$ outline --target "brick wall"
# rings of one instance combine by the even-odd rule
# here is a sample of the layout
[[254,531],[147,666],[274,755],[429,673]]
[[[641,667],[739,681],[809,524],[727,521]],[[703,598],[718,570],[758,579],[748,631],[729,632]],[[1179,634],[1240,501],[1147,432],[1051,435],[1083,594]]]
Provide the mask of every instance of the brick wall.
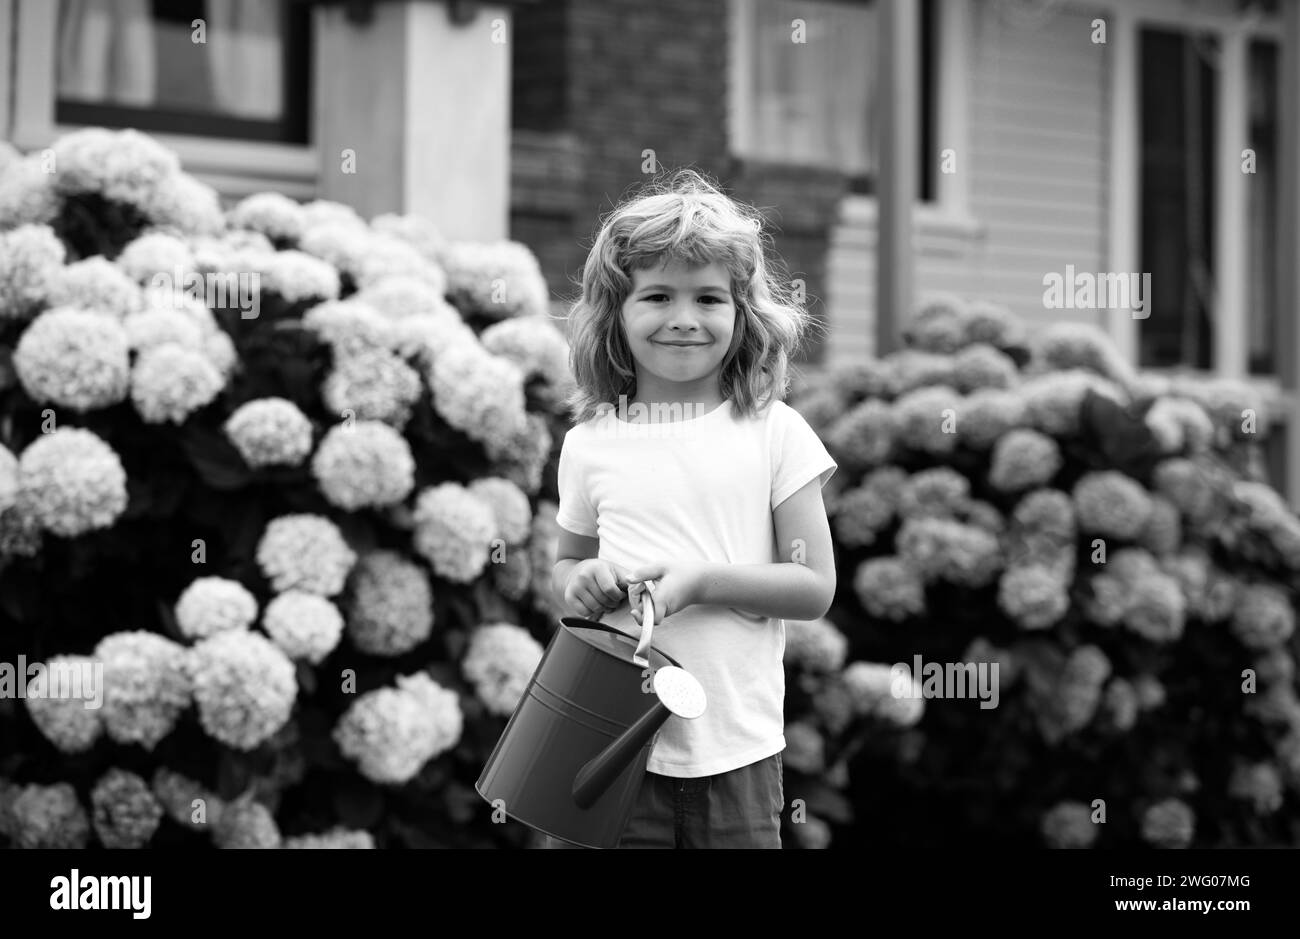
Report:
[[[773,225],[774,247],[791,276],[804,279],[811,313],[822,318],[830,224],[845,182],[835,173],[740,162],[730,155],[727,138],[728,20],[727,0],[557,0],[518,10],[515,31],[515,157],[512,169],[512,236],[530,245],[538,254],[554,294],[570,299],[602,215],[649,178],[642,172],[643,150],[653,150],[659,170],[691,166],[718,179],[734,196],[760,206]],[[558,133],[557,114],[566,133]]]

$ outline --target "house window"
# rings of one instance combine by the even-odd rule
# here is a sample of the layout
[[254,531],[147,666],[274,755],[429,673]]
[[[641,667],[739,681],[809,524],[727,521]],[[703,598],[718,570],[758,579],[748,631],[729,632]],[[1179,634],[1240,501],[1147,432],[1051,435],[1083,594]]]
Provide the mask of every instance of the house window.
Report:
[[1247,176],[1249,229],[1247,254],[1249,299],[1247,309],[1249,370],[1256,374],[1276,374],[1278,370],[1276,351],[1280,337],[1277,330],[1277,246],[1279,239],[1277,212],[1279,200],[1277,153],[1279,104],[1278,87],[1278,51],[1275,42],[1255,41],[1248,46],[1248,97],[1250,146],[1255,156],[1255,172]]
[[247,140],[307,143],[308,135],[310,6],[281,0],[60,0],[57,23],[55,120],[62,125],[94,125]]
[[[739,67],[736,71],[736,150],[744,157],[779,163],[839,170],[847,175],[853,192],[873,194],[879,169],[880,98],[877,78],[880,5],[874,0],[738,0],[735,6]],[[935,160],[930,159],[934,118],[934,2],[927,0],[921,3],[920,41],[916,54],[922,110],[918,148],[918,185],[923,201],[933,200]]]
[[1206,54],[1211,38],[1153,29],[1141,30],[1140,126],[1141,243],[1142,269],[1159,288],[1153,290],[1148,317],[1139,324],[1139,366],[1144,367],[1188,366],[1208,370],[1212,364],[1213,341],[1212,322],[1212,261],[1215,104],[1213,73]]

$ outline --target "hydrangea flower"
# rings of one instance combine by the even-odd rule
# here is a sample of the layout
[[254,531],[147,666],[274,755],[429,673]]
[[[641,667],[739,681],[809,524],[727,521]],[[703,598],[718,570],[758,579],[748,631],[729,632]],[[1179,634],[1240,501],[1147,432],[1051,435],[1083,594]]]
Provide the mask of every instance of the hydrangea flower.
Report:
[[409,420],[411,408],[420,395],[421,387],[419,375],[413,368],[393,353],[383,349],[369,349],[350,353],[336,359],[332,370],[322,385],[322,398],[327,408],[340,416],[351,410],[353,416],[363,421],[372,420],[385,422],[401,428]]
[[278,647],[260,634],[249,631],[224,631],[194,645],[188,664],[193,684],[193,697],[203,729],[212,738],[232,748],[245,751],[254,749],[281,729],[289,719],[298,691],[294,665]]
[[400,238],[375,231],[364,243],[364,247],[360,254],[353,259],[355,267],[345,269],[362,289],[394,277],[412,278],[421,281],[441,295],[446,291],[447,283],[446,276],[440,267],[430,261],[415,248]]
[[64,427],[38,437],[23,452],[19,460],[20,497],[34,520],[45,530],[64,537],[74,537],[93,530],[111,527],[127,506],[126,474],[119,458],[110,446],[90,431],[79,428]]
[[304,208],[304,229],[299,239],[299,246],[303,252],[320,259],[342,272],[352,275],[359,266],[360,259],[367,250],[370,234],[363,221],[357,218],[356,222],[329,220],[312,222],[310,204]]
[[1086,473],[1076,483],[1072,494],[1080,531],[1129,540],[1135,539],[1142,533],[1152,511],[1152,497],[1139,482],[1113,469]]
[[490,543],[496,535],[498,523],[492,510],[482,499],[461,485],[454,483],[443,483],[426,489],[418,496],[414,511],[415,528],[414,545],[417,551],[426,558],[439,576],[452,581],[468,583],[480,575],[489,558]]
[[428,379],[435,409],[449,425],[475,440],[504,451],[523,427],[526,417],[523,374],[514,363],[489,353],[478,346],[467,343],[457,346],[457,355],[438,356],[429,368]]
[[1230,623],[1231,631],[1245,647],[1255,650],[1264,650],[1282,645],[1288,641],[1295,631],[1295,615],[1293,602],[1289,594],[1278,586],[1267,583],[1251,583],[1239,593]]
[[168,422],[180,425],[193,413],[211,403],[224,388],[224,380],[219,370],[200,352],[172,343],[166,343],[141,352],[131,373],[131,399],[144,422],[156,424]]
[[297,466],[311,453],[313,433],[311,421],[292,401],[279,397],[268,397],[246,402],[234,411],[223,426],[224,433],[250,467],[259,468],[270,466]]
[[1112,678],[1105,688],[1102,703],[1103,710],[1116,730],[1126,732],[1132,729],[1136,722],[1140,708],[1140,703],[1136,690],[1132,684],[1123,678]]
[[372,849],[376,847],[373,836],[366,830],[351,830],[340,827],[336,827],[320,834],[307,834],[285,838],[281,846],[284,849]]
[[1184,451],[1199,452],[1208,449],[1213,442],[1214,427],[1210,418],[1199,404],[1185,398],[1161,397],[1146,412],[1144,419],[1164,454],[1177,454]]
[[489,438],[484,445],[486,453],[495,464],[494,472],[514,483],[527,493],[536,494],[541,486],[543,473],[551,456],[554,442],[545,418],[537,414],[527,414],[523,424],[504,440],[498,441],[494,438]]
[[920,684],[907,668],[867,662],[853,662],[842,673],[842,681],[849,694],[856,714],[873,716],[899,727],[914,726],[924,713],[925,703]]
[[962,401],[958,412],[956,426],[961,442],[970,449],[983,450],[990,448],[1003,435],[1028,421],[1026,403],[1016,392],[998,389],[982,388],[974,391]]
[[446,239],[434,223],[423,215],[411,214],[384,213],[373,218],[371,224],[372,231],[397,237],[414,247],[428,260],[438,261],[446,244]]
[[[44,536],[40,521],[36,515],[32,494],[19,488],[10,506],[0,510],[0,568],[7,558],[16,556],[34,558],[43,547]],[[0,466],[0,480],[4,476],[2,464]]]
[[904,340],[909,346],[929,352],[952,353],[958,350],[964,343],[969,312],[966,302],[957,295],[944,292],[932,292],[921,299],[913,315],[905,324],[902,334]]
[[1018,318],[1004,305],[989,300],[973,300],[969,303],[964,323],[964,342],[968,344],[984,342],[1000,349],[1025,345],[1028,337],[1028,332],[1023,321]]
[[282,837],[273,815],[266,806],[250,797],[245,797],[230,803],[224,807],[213,829],[213,844],[220,849],[279,849],[282,845]]
[[295,303],[311,299],[320,300],[331,300],[339,297],[340,285],[338,273],[331,265],[301,251],[288,250],[276,252],[268,257],[260,272],[262,276],[262,290],[275,292],[287,302]]
[[1078,369],[1036,375],[1022,383],[1019,390],[1024,403],[1026,420],[1033,427],[1057,438],[1077,435],[1080,428],[1081,407],[1089,390],[1108,398],[1121,405],[1127,405],[1124,393],[1118,386],[1090,371]]
[[57,277],[65,258],[65,248],[49,226],[30,224],[20,226],[8,232],[0,232],[0,321],[27,319],[45,303],[48,286]]
[[152,789],[164,811],[175,822],[192,830],[203,830],[218,823],[225,801],[195,781],[165,767],[157,767],[152,779]]
[[1099,834],[1098,826],[1092,821],[1090,808],[1086,803],[1075,801],[1063,801],[1055,805],[1042,816],[1040,823],[1040,832],[1047,847],[1057,849],[1081,849],[1093,847]]
[[409,444],[396,430],[379,421],[361,420],[352,425],[338,423],[325,434],[312,460],[312,473],[327,501],[347,511],[388,506],[403,501],[414,487],[415,462]]
[[858,598],[869,615],[898,622],[913,616],[923,615],[926,610],[924,583],[920,574],[916,569],[900,557],[879,557],[866,560],[858,568],[854,576],[853,587]]
[[1179,799],[1169,798],[1150,805],[1141,816],[1141,838],[1156,848],[1186,848],[1192,843],[1195,830],[1195,816],[1191,808]]
[[440,256],[447,280],[446,293],[451,302],[467,314],[476,314],[495,320],[528,315],[543,315],[548,309],[549,291],[536,257],[526,245],[515,241],[499,241],[494,243],[453,242],[446,245]]
[[423,569],[393,551],[377,550],[363,554],[353,573],[346,628],[349,638],[360,651],[371,655],[394,656],[404,654],[430,637],[434,623],[433,594],[428,575]]
[[178,286],[177,279],[195,270],[195,259],[189,246],[181,238],[169,233],[157,230],[144,232],[124,247],[115,262],[130,280],[137,284],[148,285],[150,290],[161,289],[161,285],[166,283],[172,290]]
[[1032,686],[1033,710],[1040,733],[1049,744],[1055,745],[1068,735],[1080,730],[1092,721],[1101,702],[1103,686],[1111,673],[1111,665],[1103,653],[1094,646],[1082,646],[1072,651],[1054,681]]
[[825,768],[825,741],[815,727],[806,721],[793,721],[786,724],[784,730],[786,746],[781,755],[783,764],[793,770],[811,775],[823,772]]
[[[60,211],[62,202],[53,185],[53,174],[47,171],[43,154],[33,154],[5,165],[0,173],[0,230],[30,225],[46,225],[56,220]],[[4,316],[4,305],[0,302],[0,317]]]
[[784,662],[810,671],[827,673],[837,671],[843,667],[848,648],[848,641],[845,635],[826,618],[813,620],[785,620],[785,635]]
[[1031,429],[1019,428],[1010,431],[997,440],[993,449],[988,481],[997,490],[1010,493],[1047,486],[1061,468],[1064,462],[1059,447],[1053,438]]
[[98,642],[91,659],[103,664],[103,700],[101,716],[107,735],[118,744],[138,744],[150,751],[172,731],[181,714],[191,703],[191,687],[186,668],[186,649],[161,635],[145,631],[127,631],[111,634]]
[[71,784],[65,782],[47,786],[28,785],[20,789],[9,806],[7,814],[13,843],[19,848],[34,849],[47,849],[86,848],[90,834],[90,822]]
[[971,587],[979,587],[991,582],[1001,568],[1002,562],[998,539],[988,532],[950,519],[936,518],[909,518],[904,521],[896,537],[896,545],[899,556],[918,572],[926,582],[942,580]]
[[462,662],[462,670],[465,677],[475,688],[476,693],[491,714],[508,717],[515,709],[542,657],[544,649],[527,631],[516,625],[505,623],[490,623],[478,627],[472,631],[467,652]]
[[951,382],[961,392],[968,393],[981,388],[1007,389],[1016,385],[1019,380],[1018,370],[1012,359],[991,345],[979,343],[965,347],[953,357],[951,369]]
[[998,607],[1019,626],[1027,630],[1047,629],[1061,620],[1070,607],[1068,584],[1055,569],[1039,564],[1018,564],[1007,568],[999,580]]
[[149,842],[162,820],[163,808],[144,779],[134,773],[115,767],[110,769],[98,780],[91,793],[94,830],[104,848],[142,848]]
[[878,534],[888,526],[894,517],[895,503],[881,499],[879,491],[863,485],[836,498],[831,509],[833,526],[840,544],[850,548],[874,545]]
[[1105,331],[1092,324],[1064,321],[1049,324],[1034,334],[1030,339],[1031,353],[1035,366],[1054,371],[1085,369],[1107,379],[1124,383],[1132,376],[1132,369]]
[[930,454],[940,455],[951,453],[959,439],[956,430],[959,425],[963,398],[952,388],[944,384],[916,389],[901,395],[894,403],[894,417],[898,441],[908,448]]
[[180,173],[180,164],[177,155],[147,135],[133,129],[111,130],[100,128],[86,128],[62,135],[53,145],[54,164],[57,168],[55,184],[61,194],[97,193],[107,200],[142,207],[147,204],[152,194],[164,181]]
[[1194,524],[1207,522],[1218,514],[1221,502],[1212,478],[1199,464],[1185,458],[1172,458],[1159,462],[1153,472],[1153,489],[1170,500],[1184,517]]
[[901,351],[887,360],[869,356],[864,360],[844,363],[831,367],[828,373],[826,389],[838,393],[841,402],[857,403],[866,398],[876,397],[881,398],[892,397],[894,393],[894,362]]
[[183,171],[164,179],[148,196],[142,208],[143,214],[158,227],[196,236],[211,236],[221,231],[225,225],[219,193],[212,187]]
[[529,551],[516,549],[505,552],[501,562],[493,564],[491,572],[493,587],[509,600],[516,602],[522,600],[529,589],[532,579],[532,569]]
[[869,398],[854,407],[829,426],[825,438],[826,445],[837,458],[851,468],[862,469],[879,465],[888,460],[893,450],[896,432],[896,422],[893,409],[887,403]]
[[396,275],[381,279],[359,291],[355,296],[355,300],[370,307],[386,317],[398,321],[411,318],[430,318],[460,321],[460,315],[445,299],[442,292],[423,279],[407,275]]
[[455,312],[453,308],[448,307],[455,316],[409,316],[393,321],[388,330],[390,348],[401,357],[412,361],[422,369],[427,371],[439,356],[459,354],[458,347],[467,343],[471,349],[479,342],[473,331]]
[[256,558],[261,570],[275,592],[298,589],[328,597],[335,596],[342,590],[348,574],[356,562],[357,555],[348,545],[338,527],[326,517],[308,514],[291,514],[276,518],[269,523],[257,547]]
[[343,301],[329,301],[315,305],[302,318],[302,325],[311,330],[324,341],[330,344],[336,357],[348,356],[365,351],[387,349],[393,342],[393,324],[373,308],[354,299]]
[[345,757],[355,762],[363,776],[380,784],[403,784],[412,779],[429,760],[454,746],[459,741],[463,727],[463,717],[456,693],[440,686],[425,673],[397,677],[396,687],[385,687],[361,695],[341,717],[332,736]]
[[1284,799],[1283,781],[1276,767],[1269,762],[1239,764],[1234,769],[1228,785],[1228,792],[1231,797],[1248,803],[1257,815],[1266,816],[1276,813],[1282,806]]
[[[89,706],[96,692],[102,694],[103,687],[88,688],[82,683],[83,697],[50,694],[33,695],[29,684],[29,692],[24,699],[29,716],[41,734],[64,754],[83,754],[96,743],[102,734],[103,726],[99,708]],[[85,656],[53,656],[44,663],[49,675],[61,671],[68,675],[76,674],[85,675],[93,666],[92,660]]]
[[296,590],[289,590],[274,597],[268,604],[263,616],[263,626],[269,636],[286,655],[295,660],[304,660],[313,665],[318,664],[335,649],[343,633],[344,627],[343,617],[334,604],[318,595]]
[[256,618],[258,607],[255,597],[238,581],[215,576],[198,577],[182,592],[175,606],[176,623],[181,633],[188,639],[203,639],[221,632],[248,629]]
[[469,491],[490,507],[497,522],[497,535],[510,545],[519,545],[527,539],[532,527],[532,511],[527,494],[512,481],[498,477],[484,477],[470,482]]
[[46,301],[50,307],[75,307],[109,315],[119,320],[142,307],[144,300],[141,288],[117,266],[102,256],[97,255],[70,264],[55,271],[48,280]]
[[130,369],[127,333],[117,321],[104,315],[70,308],[57,308],[39,314],[23,333],[14,351],[13,366],[25,390],[34,401],[65,406],[79,412],[105,408],[123,401],[129,391]]
[[533,522],[533,528],[528,547],[530,560],[530,567],[540,581],[540,588],[533,591],[534,605],[539,612],[554,620],[564,614],[549,585],[549,576],[556,562],[560,532],[556,518],[558,507],[556,503],[545,500],[539,502]]
[[830,427],[845,413],[846,405],[843,394],[833,388],[819,388],[803,393],[789,403],[805,420],[819,437],[826,438]]
[[304,227],[310,229],[326,225],[338,225],[355,228],[366,228],[365,220],[349,205],[335,201],[318,199],[307,203],[302,207]]
[[1183,633],[1185,618],[1185,601],[1179,581],[1162,573],[1129,585],[1131,593],[1123,617],[1124,626],[1154,642],[1169,642],[1179,639]]
[[890,359],[889,381],[887,397],[894,398],[911,391],[929,386],[955,386],[954,364],[956,359],[952,356],[921,351],[914,349],[903,349],[894,353]]
[[122,321],[129,345],[133,351],[141,352],[169,343],[173,343],[195,351],[203,349],[205,336],[202,328],[197,320],[155,307],[130,314]]
[[545,316],[516,318],[496,323],[484,330],[479,340],[487,351],[512,361],[523,371],[526,381],[538,377],[556,401],[561,400],[573,384],[573,375],[570,368],[568,344],[563,335]]
[[299,238],[304,228],[304,211],[298,203],[277,192],[262,192],[247,196],[233,207],[226,215],[227,222],[231,227],[256,231],[275,241],[292,242]]
[[897,498],[897,512],[902,519],[919,518],[956,518],[970,498],[970,488],[969,479],[950,467],[940,466],[922,470],[905,477]]
[[1158,556],[1171,555],[1178,551],[1182,540],[1182,522],[1177,508],[1171,501],[1160,495],[1155,495],[1150,498],[1150,511],[1146,523],[1137,538],[1137,543]]

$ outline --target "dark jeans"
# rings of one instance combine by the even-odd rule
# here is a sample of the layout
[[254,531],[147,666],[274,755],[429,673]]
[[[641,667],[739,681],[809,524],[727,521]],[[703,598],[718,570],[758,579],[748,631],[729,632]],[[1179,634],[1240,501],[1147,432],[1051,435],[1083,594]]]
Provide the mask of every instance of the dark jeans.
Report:
[[[621,848],[781,848],[780,823],[784,806],[782,761],[779,753],[755,763],[718,775],[686,779],[646,772],[631,816],[617,847]],[[545,836],[543,848],[573,848],[578,846]]]

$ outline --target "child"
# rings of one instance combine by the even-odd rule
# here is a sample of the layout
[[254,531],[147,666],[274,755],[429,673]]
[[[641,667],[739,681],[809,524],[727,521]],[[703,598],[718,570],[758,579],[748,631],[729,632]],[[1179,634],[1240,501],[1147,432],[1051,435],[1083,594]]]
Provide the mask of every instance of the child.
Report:
[[649,590],[656,620],[652,643],[699,679],[707,694],[707,711],[694,721],[670,717],[655,740],[645,779],[619,847],[781,847],[784,619],[814,619],[826,614],[836,587],[830,532],[820,490],[837,466],[808,424],[785,401],[788,360],[809,320],[768,272],[760,215],[723,194],[695,172],[686,169],[610,213],[585,262],[581,297],[571,313],[571,356],[577,385],[570,401],[576,423],[564,440],[558,468],[560,542],[552,584],[570,614],[596,619],[638,636],[643,590]]

